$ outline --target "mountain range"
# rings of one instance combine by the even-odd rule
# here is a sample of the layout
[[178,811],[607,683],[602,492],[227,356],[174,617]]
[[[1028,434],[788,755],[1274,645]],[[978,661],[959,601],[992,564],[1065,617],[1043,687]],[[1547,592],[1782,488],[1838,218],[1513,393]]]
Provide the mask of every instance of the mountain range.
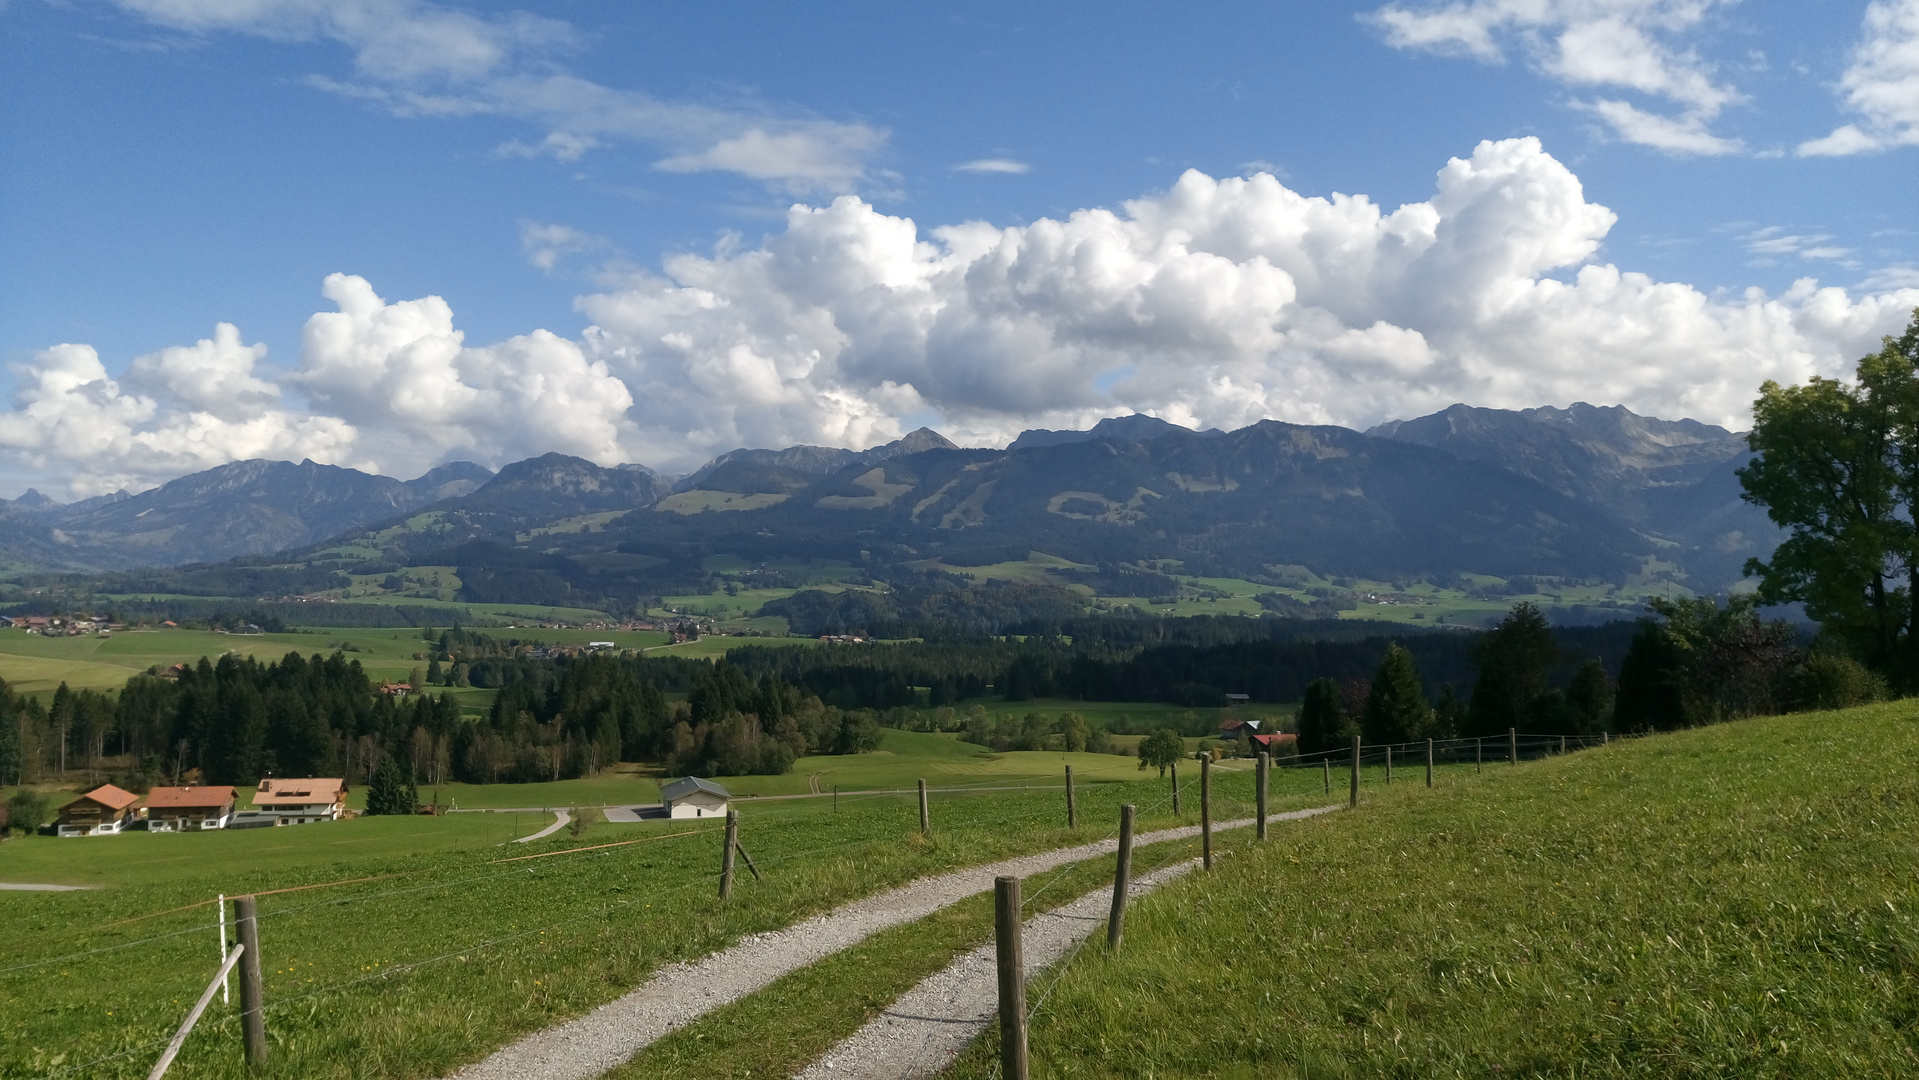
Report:
[[827,560],[890,578],[1019,559],[1036,550],[1055,555],[1105,595],[1118,576],[1136,584],[1175,564],[1183,574],[1281,582],[1301,570],[1385,581],[1456,580],[1461,573],[1617,582],[1670,578],[1697,590],[1718,592],[1738,580],[1746,556],[1767,554],[1780,536],[1760,510],[1740,500],[1735,470],[1750,456],[1743,436],[1715,426],[1581,404],[1519,411],[1463,406],[1362,431],[1266,421],[1231,432],[1198,432],[1145,415],[1106,419],[1088,431],[1027,431],[1004,450],[961,448],[927,428],[867,452],[812,446],[731,451],[677,480],[636,464],[609,468],[555,453],[490,470],[456,461],[409,482],[310,462],[239,461],[136,495],[109,496],[64,506],[33,493],[0,505],[4,552],[17,568],[109,571],[202,564],[187,570],[133,574],[154,591],[217,592],[223,558],[245,566],[248,587],[272,591],[272,567],[286,569],[285,592],[304,592],[349,569],[362,576],[410,566],[456,566],[468,600],[606,605],[708,586],[707,561],[721,554],[758,566]]

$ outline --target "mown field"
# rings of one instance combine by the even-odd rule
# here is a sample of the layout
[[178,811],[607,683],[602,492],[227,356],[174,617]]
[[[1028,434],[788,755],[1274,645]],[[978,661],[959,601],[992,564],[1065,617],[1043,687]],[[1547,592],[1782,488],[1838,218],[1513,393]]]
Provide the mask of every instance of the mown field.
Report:
[[[1755,720],[1661,736],[1441,781],[1437,788],[1368,786],[1362,808],[1277,830],[1271,842],[1146,899],[1129,914],[1124,952],[1087,949],[1062,973],[1030,988],[1034,1077],[1849,1077],[1919,1075],[1919,772],[1919,704],[1904,702],[1841,712]],[[989,1036],[955,1070],[959,1077],[990,1077],[997,1045]]]
[[[404,681],[427,661],[413,658],[434,643],[445,626],[434,629],[431,643],[417,629],[316,627],[277,634],[237,635],[190,629],[168,628],[121,631],[111,636],[44,637],[19,630],[0,629],[0,677],[21,694],[46,694],[65,681],[71,688],[118,691],[128,678],[156,664],[195,663],[203,656],[215,659],[229,651],[273,662],[291,651],[329,653],[343,647],[377,680]],[[712,637],[660,651],[669,641],[669,634],[652,631],[583,630],[526,627],[488,629],[483,632],[502,639],[521,638],[558,646],[578,646],[594,641],[614,641],[619,648],[653,651],[654,655],[690,655],[713,659],[736,647],[818,644],[812,639]],[[461,692],[462,703],[484,708],[487,692]]]
[[[1080,788],[1081,828],[1068,831],[1058,789],[984,793],[938,801],[931,838],[920,837],[912,796],[873,795],[780,802],[745,805],[741,835],[767,879],[742,881],[730,903],[716,901],[717,824],[684,822],[590,826],[581,836],[503,847],[499,814],[350,821],[273,830],[176,836],[141,834],[72,840],[36,837],[0,844],[0,879],[17,880],[16,870],[47,871],[70,851],[109,868],[106,887],[83,893],[0,893],[0,914],[10,931],[0,952],[0,1076],[141,1076],[214,968],[213,895],[261,891],[261,949],[267,973],[272,1062],[261,1076],[431,1077],[523,1033],[580,1013],[619,994],[659,964],[701,956],[745,934],[778,927],[851,898],[943,869],[1110,835],[1123,801],[1140,804],[1142,829],[1172,825],[1167,783],[1136,771],[1123,781]],[[234,1007],[215,1004],[171,1076],[244,1077]],[[1276,810],[1321,803],[1317,775],[1285,774],[1275,786]],[[1218,778],[1219,814],[1244,813],[1252,777],[1240,772]],[[285,850],[294,843],[333,848],[308,859]],[[1184,821],[1198,813],[1189,793]]]

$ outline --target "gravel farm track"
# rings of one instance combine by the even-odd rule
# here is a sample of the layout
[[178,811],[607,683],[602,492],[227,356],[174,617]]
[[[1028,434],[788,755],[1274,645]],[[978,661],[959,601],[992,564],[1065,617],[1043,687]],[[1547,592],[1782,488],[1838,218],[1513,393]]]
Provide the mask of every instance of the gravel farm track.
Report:
[[[453,1074],[449,1080],[590,1080],[616,1068],[664,1036],[791,973],[852,946],[885,929],[912,922],[992,887],[995,876],[1027,876],[1117,851],[1117,839],[1108,839],[925,877],[890,891],[851,902],[780,931],[754,935],[696,962],[665,966],[633,991],[578,1018],[535,1033]],[[986,1022],[979,1014],[980,982],[991,987],[995,971],[970,953],[902,998],[914,1008],[931,1008],[924,1020],[954,1029],[941,1040],[931,1040],[920,1030],[897,1032],[902,1040],[918,1040],[907,1060],[942,1068]],[[884,1015],[828,1055],[835,1076],[891,1076],[899,1048],[888,1049]],[[1058,912],[1037,916],[1027,924],[1044,935],[1028,958],[1029,971],[1055,960],[1099,922],[1079,910],[1099,894],[1092,894]],[[1139,846],[1192,838],[1201,832],[1196,825],[1140,834],[1134,841]],[[1330,806],[1268,816],[1269,821],[1298,820],[1338,808]],[[1175,875],[1162,870],[1135,882],[1146,889]],[[1250,818],[1214,824],[1214,830],[1244,828],[1255,823]]]

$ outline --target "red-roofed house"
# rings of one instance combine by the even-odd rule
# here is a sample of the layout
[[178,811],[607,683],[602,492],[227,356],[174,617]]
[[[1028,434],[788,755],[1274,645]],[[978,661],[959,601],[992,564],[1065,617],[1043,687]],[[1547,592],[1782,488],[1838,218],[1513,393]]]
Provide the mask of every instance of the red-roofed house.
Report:
[[158,787],[151,790],[145,801],[148,829],[152,832],[189,831],[224,828],[230,821],[235,807],[235,789],[231,786]]
[[1297,756],[1297,735],[1290,733],[1275,733],[1250,736],[1251,750],[1254,754],[1264,752],[1275,758]]
[[140,797],[108,783],[88,792],[60,809],[57,821],[57,836],[111,835],[120,832],[125,825],[134,820],[134,809]]
[[348,787],[344,778],[267,778],[260,782],[253,796],[251,810],[238,814],[233,824],[237,827],[310,823],[337,819],[344,816]]

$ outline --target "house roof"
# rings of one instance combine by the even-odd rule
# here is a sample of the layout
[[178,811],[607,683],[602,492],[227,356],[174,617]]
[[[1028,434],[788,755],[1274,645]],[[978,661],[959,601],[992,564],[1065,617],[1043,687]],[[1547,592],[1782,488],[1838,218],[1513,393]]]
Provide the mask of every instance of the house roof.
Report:
[[1274,734],[1252,735],[1250,741],[1257,745],[1269,746],[1291,740],[1297,740],[1297,735],[1290,733],[1272,733]]
[[147,808],[180,808],[221,807],[235,800],[235,790],[233,786],[213,785],[209,786],[162,787],[153,788],[146,797]]
[[106,784],[83,794],[81,798],[90,800],[114,810],[122,810],[136,803],[139,797],[112,784]]
[[342,778],[268,778],[260,782],[252,801],[255,807],[280,803],[308,803],[337,801],[347,789]]
[[683,798],[697,791],[701,791],[731,800],[730,793],[721,785],[698,777],[688,776],[661,786],[661,800],[669,802]]

